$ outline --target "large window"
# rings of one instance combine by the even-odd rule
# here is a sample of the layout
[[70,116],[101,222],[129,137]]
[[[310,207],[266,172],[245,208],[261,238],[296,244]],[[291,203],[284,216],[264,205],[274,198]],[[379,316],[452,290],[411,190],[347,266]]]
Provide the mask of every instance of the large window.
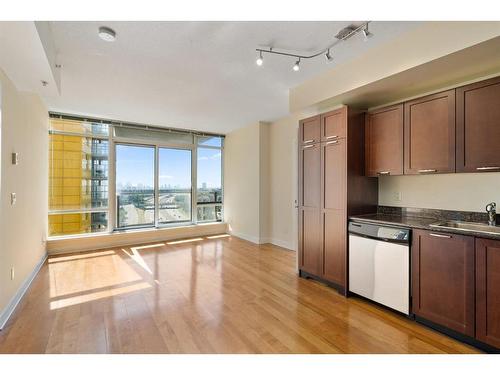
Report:
[[107,230],[108,226],[108,157],[109,153],[108,130],[108,124],[70,120],[52,119],[49,137],[50,144],[49,151],[49,236],[99,232]]
[[209,137],[199,139],[197,151],[197,163],[198,167],[197,172],[197,220],[201,222],[206,221],[222,221],[222,148],[221,138]]
[[191,150],[164,148],[159,148],[159,173],[158,177],[159,183],[159,200],[158,204],[159,210],[159,223],[163,224],[181,222],[188,222],[192,220],[192,176],[191,172],[192,168]]
[[155,222],[155,207],[154,170],[155,148],[151,146],[135,146],[118,144],[116,147],[116,187],[117,227],[121,228],[135,226],[142,226],[153,225]]
[[[98,120],[87,120],[59,115],[51,114],[49,170],[49,236],[80,234],[137,228],[223,220],[222,169],[223,137],[200,135],[189,132],[137,126]],[[110,181],[114,189],[108,190]],[[109,160],[114,161],[110,170]]]

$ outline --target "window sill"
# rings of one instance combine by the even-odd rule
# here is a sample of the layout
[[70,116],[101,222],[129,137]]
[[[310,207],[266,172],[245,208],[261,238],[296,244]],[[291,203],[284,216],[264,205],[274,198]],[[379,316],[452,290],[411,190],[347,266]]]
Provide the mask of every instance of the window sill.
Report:
[[181,226],[153,228],[141,228],[129,229],[111,232],[54,237],[47,239],[47,251],[49,254],[59,254],[91,250],[110,248],[157,241],[173,240],[197,236],[203,236],[219,234],[227,232],[227,223],[223,222],[212,222],[208,223],[190,224]]

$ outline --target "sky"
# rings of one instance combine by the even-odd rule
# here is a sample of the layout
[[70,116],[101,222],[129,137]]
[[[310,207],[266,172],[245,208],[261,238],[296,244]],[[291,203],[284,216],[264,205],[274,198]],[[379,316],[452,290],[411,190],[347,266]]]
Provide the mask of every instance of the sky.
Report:
[[[124,145],[116,145],[116,181],[118,186],[125,186],[129,185],[136,186],[141,184],[145,187],[153,187],[154,183],[154,147],[147,147]],[[167,149],[160,149],[159,156],[159,182],[160,188],[164,186],[187,188],[191,187],[191,153],[189,150]],[[218,149],[212,149],[198,148],[198,174],[197,179],[199,188],[205,182],[208,188],[221,188],[221,151]]]

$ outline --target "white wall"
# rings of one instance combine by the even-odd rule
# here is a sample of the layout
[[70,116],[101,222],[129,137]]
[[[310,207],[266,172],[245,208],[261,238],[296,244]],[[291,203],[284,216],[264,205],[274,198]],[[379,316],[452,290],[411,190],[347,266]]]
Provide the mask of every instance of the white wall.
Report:
[[[379,205],[406,207],[428,208],[482,212],[485,208],[486,204],[492,201],[500,202],[500,173],[462,173],[458,174],[451,174],[416,176],[385,176],[379,178]],[[397,200],[395,196],[397,192],[401,192],[401,201]]]
[[[48,114],[39,97],[33,94],[19,92],[0,69],[1,101],[1,119],[0,128],[1,140],[0,153],[1,157],[0,198],[0,319],[9,304],[45,254],[45,243],[47,227],[48,187]],[[19,165],[11,165],[11,152],[19,152]],[[17,204],[11,207],[10,198],[11,191],[17,193]],[[15,277],[12,281],[10,276],[11,267],[15,267]]]

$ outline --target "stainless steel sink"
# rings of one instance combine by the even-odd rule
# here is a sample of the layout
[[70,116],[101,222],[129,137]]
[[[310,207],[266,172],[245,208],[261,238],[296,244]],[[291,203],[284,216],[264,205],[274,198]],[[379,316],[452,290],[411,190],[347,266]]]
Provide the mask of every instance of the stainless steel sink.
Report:
[[454,221],[443,221],[445,222],[440,222],[429,225],[432,227],[446,228],[468,232],[480,232],[494,234],[500,234],[500,226],[491,226],[487,224],[470,222]]

